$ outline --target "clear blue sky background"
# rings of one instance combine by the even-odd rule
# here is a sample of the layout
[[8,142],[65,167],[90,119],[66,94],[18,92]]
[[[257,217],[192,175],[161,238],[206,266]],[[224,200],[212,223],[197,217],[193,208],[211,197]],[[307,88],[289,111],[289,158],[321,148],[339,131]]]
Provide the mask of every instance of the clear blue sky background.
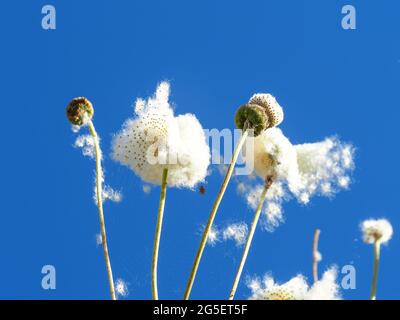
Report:
[[[65,106],[72,97],[84,95],[92,99],[96,110],[95,120],[105,154],[109,156],[111,136],[132,113],[135,98],[151,96],[159,80],[170,79],[177,113],[194,112],[205,128],[232,128],[235,109],[255,92],[270,92],[277,96],[287,113],[282,128],[294,143],[317,141],[334,133],[357,146],[356,168],[351,190],[337,194],[335,199],[315,198],[307,208],[292,202],[285,205],[286,222],[271,234],[258,229],[243,276],[261,275],[270,270],[279,281],[286,281],[300,272],[311,279],[311,245],[313,230],[318,227],[322,229],[320,247],[324,257],[321,270],[332,264],[342,265],[353,264],[357,271],[357,290],[343,291],[346,299],[368,299],[372,270],[372,249],[360,240],[359,223],[368,217],[388,217],[396,232],[389,246],[383,248],[378,293],[378,298],[387,299],[400,298],[399,259],[399,138],[400,6],[399,1],[266,1],[117,1],[37,0],[31,1],[3,1],[1,5],[1,132],[2,136],[0,241],[0,298],[71,299],[108,299],[108,290],[101,248],[96,246],[95,237],[99,227],[96,207],[92,200],[94,163],[72,147],[75,138],[65,117]],[[133,173],[106,157],[104,164],[108,183],[124,192],[124,201],[119,204],[107,203],[105,207],[110,251],[115,276],[129,282],[130,299],[147,299],[151,297],[150,282],[151,255],[159,189],[155,187],[149,195],[142,193],[142,183]],[[206,195],[186,190],[169,190],[160,253],[159,289],[161,298],[181,299],[200,236],[198,229],[206,220],[222,179],[215,169],[208,178]],[[227,297],[241,252],[231,241],[206,250],[191,297],[216,299]],[[231,184],[220,208],[217,224],[251,219],[252,213]],[[57,30],[48,32],[41,28],[41,7],[51,3],[57,8]],[[346,31],[341,28],[341,7],[349,3],[357,8],[357,31]],[[57,272],[57,290],[45,292],[41,287],[41,267],[47,264],[55,265]],[[237,298],[247,298],[249,291],[242,280]]]

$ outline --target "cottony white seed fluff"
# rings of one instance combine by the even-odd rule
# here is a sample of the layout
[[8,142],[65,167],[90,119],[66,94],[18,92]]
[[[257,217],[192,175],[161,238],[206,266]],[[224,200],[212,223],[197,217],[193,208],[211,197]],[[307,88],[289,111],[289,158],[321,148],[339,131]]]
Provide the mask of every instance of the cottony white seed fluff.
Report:
[[370,219],[363,222],[362,221],[361,228],[364,242],[368,244],[372,244],[376,242],[376,241],[380,241],[382,244],[386,244],[392,237],[393,233],[393,229],[391,224],[388,220],[384,219],[380,219],[376,220],[374,219]]
[[323,274],[322,278],[310,287],[309,286],[304,276],[298,275],[282,285],[276,283],[273,278],[268,275],[267,274],[261,282],[258,278],[248,280],[248,286],[252,293],[249,299],[252,300],[341,300],[339,289],[339,286],[336,281],[337,277],[337,272],[336,268],[330,268]]
[[[267,194],[267,200],[263,210],[268,221],[266,225],[267,229],[271,230],[283,220],[282,202],[293,196],[303,204],[307,204],[315,194],[330,197],[342,189],[348,189],[350,182],[350,173],[354,168],[354,149],[352,145],[343,143],[334,137],[319,142],[293,145],[279,128],[271,128],[254,138],[254,148],[252,153],[246,154],[245,159],[249,167],[254,164],[255,173],[264,180],[267,175],[276,175],[276,180]],[[263,188],[261,184],[255,184],[249,179],[240,182],[238,190],[246,198],[249,205],[253,210],[257,206],[259,197]]]
[[120,163],[129,167],[145,181],[159,185],[161,181],[163,169],[168,168],[168,178],[167,182],[169,186],[184,187],[192,188],[198,183],[205,179],[210,160],[210,152],[203,129],[196,117],[191,114],[180,115],[175,117],[169,102],[169,82],[161,82],[158,87],[154,96],[146,100],[140,99],[136,100],[135,118],[126,121],[121,131],[115,135],[112,145],[113,158]]

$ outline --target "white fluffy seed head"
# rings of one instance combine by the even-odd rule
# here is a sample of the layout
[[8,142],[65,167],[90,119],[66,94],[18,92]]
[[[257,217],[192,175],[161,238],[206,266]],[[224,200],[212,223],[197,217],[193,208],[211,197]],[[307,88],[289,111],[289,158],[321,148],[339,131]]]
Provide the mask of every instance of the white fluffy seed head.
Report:
[[262,94],[255,94],[249,99],[249,104],[253,104],[263,107],[266,112],[268,116],[269,128],[278,126],[284,119],[284,113],[282,108],[276,100],[276,98],[270,94]]
[[285,180],[291,189],[299,189],[300,180],[299,171],[297,163],[297,156],[296,151],[288,138],[287,139],[279,128],[272,128],[265,131],[254,139],[254,160],[249,157],[249,161],[254,161],[254,166],[256,174],[264,179],[266,177],[270,175],[276,175],[279,180]]
[[249,299],[252,300],[339,300],[340,298],[339,286],[336,281],[337,277],[337,272],[336,268],[329,268],[324,274],[322,278],[310,287],[303,275],[298,275],[287,282],[283,284],[277,284],[271,276],[266,275],[262,281],[256,278],[248,281],[248,286],[252,293]]
[[306,300],[340,300],[341,298],[340,292],[340,288],[337,282],[337,270],[335,266],[325,271],[321,279],[315,283],[313,285],[307,292],[304,298]]
[[[350,173],[354,168],[354,149],[352,145],[343,143],[336,138],[327,138],[321,142],[292,145],[279,128],[272,128],[263,132],[257,137],[247,139],[254,139],[253,150],[252,154],[245,154],[245,160],[250,168],[254,164],[255,173],[264,180],[268,175],[276,174],[276,180],[267,195],[271,194],[273,186],[279,186],[281,192],[266,203],[264,210],[268,219],[266,229],[273,230],[282,220],[282,202],[293,195],[299,202],[306,204],[310,201],[311,197],[317,194],[330,197],[340,190],[348,188],[351,181]],[[253,186],[248,178],[248,183],[241,182],[240,189],[246,198],[249,205],[254,209],[257,204],[263,185]]]
[[137,99],[135,111],[137,117],[126,121],[121,131],[115,135],[112,145],[114,159],[130,168],[145,181],[155,184],[160,184],[164,168],[169,168],[167,185],[172,186],[193,188],[198,183],[205,179],[210,159],[210,152],[203,129],[194,115],[188,114],[174,117],[173,111],[168,101],[169,95],[169,82],[162,82],[158,87],[154,96],[146,100]]
[[333,194],[339,189],[348,187],[350,183],[349,173],[354,167],[354,148],[349,144],[343,143],[336,138],[327,138],[321,142],[296,145],[292,145],[279,128],[271,128],[254,138],[254,154],[246,156],[246,161],[254,161],[255,173],[263,179],[267,176],[273,173],[277,173],[277,178],[285,182],[288,186],[291,192],[303,203],[307,203],[311,197],[316,193],[329,196]]
[[376,242],[376,241],[380,241],[382,244],[386,244],[392,237],[393,233],[393,229],[391,224],[388,220],[384,219],[370,219],[362,222],[361,227],[364,242],[368,244],[372,244]]
[[293,278],[289,281],[283,284],[277,284],[271,276],[266,275],[262,281],[258,280],[251,280],[251,286],[248,285],[252,291],[252,294],[249,299],[252,300],[304,300],[304,297],[308,289],[307,283],[305,279],[301,274]]

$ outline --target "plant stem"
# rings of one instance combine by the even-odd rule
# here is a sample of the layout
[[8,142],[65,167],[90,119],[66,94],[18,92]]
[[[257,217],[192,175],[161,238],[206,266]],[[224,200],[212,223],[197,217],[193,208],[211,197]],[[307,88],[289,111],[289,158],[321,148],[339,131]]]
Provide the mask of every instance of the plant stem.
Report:
[[218,208],[223,197],[231,177],[233,173],[236,162],[243,146],[248,135],[247,126],[245,126],[241,137],[236,147],[230,163],[230,165],[216,199],[214,203],[206,226],[197,252],[195,258],[188,281],[184,295],[184,300],[188,300],[190,296],[193,285],[205,246],[207,242],[209,234],[213,224]]
[[316,283],[318,280],[318,267],[319,259],[318,245],[320,233],[320,229],[316,229],[314,233],[313,244],[312,250],[313,258],[312,270],[313,274],[314,283]]
[[96,193],[98,210],[100,223],[100,227],[104,257],[108,276],[109,288],[110,294],[112,300],[116,300],[116,296],[114,287],[114,283],[111,265],[108,251],[106,230],[103,209],[103,192],[102,188],[103,182],[103,176],[101,164],[102,157],[99,142],[98,136],[93,123],[90,119],[88,123],[89,130],[93,138],[94,142],[95,151],[96,169]]
[[152,262],[152,294],[153,300],[158,300],[158,289],[157,278],[158,258],[160,239],[162,228],[163,219],[165,203],[166,199],[166,193],[167,183],[168,169],[164,168],[162,177],[162,181],[160,195],[157,223],[156,227],[154,244]]
[[376,296],[377,284],[378,273],[380,257],[380,248],[381,244],[380,240],[376,240],[374,244],[374,267],[372,284],[370,298],[370,300],[376,300]]
[[267,178],[262,192],[260,196],[259,202],[255,212],[251,227],[248,235],[246,241],[244,249],[242,256],[234,281],[229,297],[229,300],[233,300],[239,283],[244,266],[246,261],[255,231],[262,211],[263,205],[265,201],[267,193],[274,180],[272,177]]

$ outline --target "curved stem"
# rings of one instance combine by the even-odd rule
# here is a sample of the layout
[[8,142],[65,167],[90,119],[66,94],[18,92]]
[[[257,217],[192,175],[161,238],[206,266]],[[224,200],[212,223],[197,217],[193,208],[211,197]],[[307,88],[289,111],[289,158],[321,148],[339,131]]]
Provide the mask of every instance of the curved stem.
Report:
[[158,215],[154,242],[152,262],[152,294],[153,300],[158,300],[158,289],[157,278],[158,258],[160,239],[162,228],[163,217],[166,198],[167,178],[168,174],[168,170],[166,167],[163,171],[161,187]]
[[370,300],[376,300],[376,296],[377,284],[378,273],[380,257],[380,247],[381,243],[378,239],[374,244],[374,267],[372,284],[370,298]]
[[95,151],[96,169],[96,193],[98,210],[100,223],[100,227],[104,257],[107,271],[109,286],[110,295],[112,300],[116,300],[116,296],[115,292],[113,276],[112,271],[111,264],[108,251],[106,230],[103,209],[103,201],[102,197],[103,193],[102,187],[103,183],[103,176],[101,164],[101,159],[102,157],[99,142],[98,136],[93,123],[91,120],[88,123],[89,130],[93,138],[94,142]]
[[244,128],[243,133],[236,147],[233,155],[231,161],[229,168],[226,174],[220,190],[214,203],[206,226],[197,252],[195,258],[190,275],[186,288],[184,295],[184,300],[189,300],[190,295],[197,272],[204,249],[217,212],[218,208],[223,197],[231,177],[237,160],[241,150],[248,135],[248,132],[246,128]]
[[267,193],[272,184],[273,180],[272,178],[267,180],[260,196],[259,202],[255,212],[250,231],[247,237],[244,249],[242,256],[234,281],[229,297],[229,300],[233,300],[240,280],[241,276],[249,251],[255,231],[262,211],[263,205],[265,201]]
[[316,229],[314,233],[313,244],[312,250],[313,258],[313,262],[312,269],[314,282],[315,284],[318,280],[318,265],[320,258],[319,256],[318,245],[320,233],[320,229]]

